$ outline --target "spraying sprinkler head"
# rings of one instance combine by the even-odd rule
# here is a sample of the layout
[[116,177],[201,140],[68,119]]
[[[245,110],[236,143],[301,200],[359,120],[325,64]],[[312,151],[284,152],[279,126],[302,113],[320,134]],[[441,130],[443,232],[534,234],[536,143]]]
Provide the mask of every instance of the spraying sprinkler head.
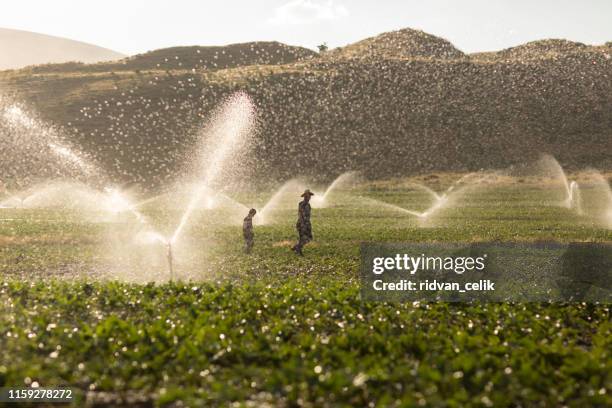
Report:
[[173,269],[173,258],[172,245],[172,241],[170,240],[166,242],[167,252],[167,258],[168,268],[170,280],[171,282],[173,279],[173,274],[174,276]]
[[140,236],[143,243],[148,244],[156,244],[156,249],[159,248],[157,245],[165,249],[165,253],[167,262],[169,280],[172,281],[174,277],[173,259],[174,261],[172,246],[175,240],[166,238],[166,237],[159,233],[154,231],[149,231],[141,234]]

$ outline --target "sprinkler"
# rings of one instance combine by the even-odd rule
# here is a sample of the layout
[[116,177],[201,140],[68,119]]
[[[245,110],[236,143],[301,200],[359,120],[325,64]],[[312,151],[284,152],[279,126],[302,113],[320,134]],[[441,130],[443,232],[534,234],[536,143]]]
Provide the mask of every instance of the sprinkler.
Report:
[[155,250],[164,248],[165,250],[166,259],[168,270],[169,281],[173,281],[174,277],[174,266],[173,268],[174,259],[172,245],[174,241],[168,239],[159,233],[153,231],[143,233],[142,237],[143,243],[154,244],[159,244],[159,246],[156,245]]
[[173,260],[172,245],[171,241],[168,241],[166,245],[167,247],[167,256],[168,268],[170,279],[171,282],[173,279]]

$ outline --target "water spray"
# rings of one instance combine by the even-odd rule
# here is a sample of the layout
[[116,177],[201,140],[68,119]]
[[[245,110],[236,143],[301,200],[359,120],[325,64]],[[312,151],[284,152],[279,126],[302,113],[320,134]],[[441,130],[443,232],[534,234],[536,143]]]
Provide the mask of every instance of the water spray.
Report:
[[565,205],[567,208],[575,210],[579,216],[583,214],[580,191],[578,183],[575,181],[571,181],[569,185],[568,192],[568,196]]
[[220,110],[215,114],[211,125],[202,131],[207,137],[198,149],[196,158],[200,166],[197,172],[197,178],[203,181],[195,190],[170,240],[175,242],[181,235],[196,208],[207,191],[218,182],[229,162],[244,146],[253,129],[255,118],[254,104],[245,93],[236,93],[224,103]]
[[168,271],[169,280],[172,281],[174,278],[174,259],[173,248],[174,240],[169,239],[157,232],[153,231],[148,231],[141,234],[144,244],[152,244],[159,243],[165,252],[165,254]]
[[279,205],[283,196],[289,191],[297,193],[304,190],[305,186],[296,179],[291,179],[283,184],[271,197],[262,207],[257,209],[258,217],[254,221],[255,225],[265,225],[268,221],[267,217],[269,213],[276,209]]
[[[25,206],[25,201],[30,197],[27,197],[23,198],[20,194],[19,196],[11,193],[7,190],[5,188],[5,193],[10,197],[6,200],[5,200],[0,204],[0,208],[19,208],[23,209]],[[14,204],[10,205],[12,201]]]
[[[191,191],[187,206],[173,232],[166,236],[158,233],[147,218],[138,210],[139,206],[156,199],[155,197],[136,204],[132,203],[122,191],[111,186],[105,187],[103,191],[87,189],[87,199],[98,209],[102,209],[118,216],[122,213],[132,214],[141,226],[136,236],[145,237],[144,243],[160,245],[166,258],[169,278],[174,280],[174,251],[177,240],[181,239],[191,220],[193,214],[201,204],[210,208],[216,207],[218,199],[223,199],[225,195],[205,196],[210,188],[227,182],[227,176],[232,174],[231,163],[239,158],[250,139],[255,122],[255,106],[247,94],[239,92],[233,95],[214,113],[209,125],[202,128],[200,137],[203,141],[196,150],[193,158],[196,166],[192,170],[191,176],[200,182],[195,190]],[[87,180],[102,173],[88,158],[79,151],[64,143],[60,134],[52,127],[25,111],[17,104],[5,108],[0,106],[0,120],[20,131],[17,135],[27,136],[27,141],[45,157],[51,155],[55,163],[62,165],[58,170],[70,170],[71,174],[76,171]],[[51,199],[62,202],[65,198],[64,190],[56,188],[52,191],[47,187],[18,200],[12,199],[15,204],[28,207],[32,205],[32,196],[36,196],[36,206],[41,197],[46,200]],[[58,175],[63,173],[55,170]]]
[[372,198],[362,197],[361,199],[373,205],[404,213],[413,216],[424,222],[438,212],[446,208],[452,204],[458,195],[467,187],[461,188],[470,179],[476,178],[475,184],[483,181],[484,177],[478,173],[469,173],[459,179],[450,186],[447,190],[440,194],[426,186],[412,182],[407,183],[411,186],[423,191],[432,197],[433,202],[428,208],[421,212],[407,209],[399,206],[383,202]]
[[355,181],[359,173],[356,171],[350,171],[342,174],[332,181],[332,182],[323,193],[316,193],[316,195],[312,197],[311,202],[315,207],[323,208],[328,205],[328,198],[331,193],[338,188]]
[[173,258],[172,245],[172,241],[169,240],[166,245],[167,247],[167,259],[170,281],[172,281],[174,277],[173,266]]

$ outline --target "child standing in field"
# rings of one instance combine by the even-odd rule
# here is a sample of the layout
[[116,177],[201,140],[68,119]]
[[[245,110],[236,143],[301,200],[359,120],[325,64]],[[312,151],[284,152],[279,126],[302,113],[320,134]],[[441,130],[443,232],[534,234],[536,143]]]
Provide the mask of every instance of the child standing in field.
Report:
[[254,215],[256,214],[256,210],[252,208],[244,219],[243,222],[243,234],[245,242],[245,247],[244,251],[248,254],[250,253],[254,245],[253,219]]

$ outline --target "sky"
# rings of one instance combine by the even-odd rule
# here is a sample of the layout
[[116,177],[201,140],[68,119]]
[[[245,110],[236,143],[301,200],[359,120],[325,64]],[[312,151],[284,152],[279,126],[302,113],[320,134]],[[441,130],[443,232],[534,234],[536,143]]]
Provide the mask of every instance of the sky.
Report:
[[99,1],[67,0],[20,0],[3,2],[0,14],[0,27],[32,31],[90,43],[130,55],[160,48],[183,45],[221,45],[239,42],[271,40],[315,49],[317,45],[325,42],[331,47],[342,46],[384,32],[408,27],[419,29],[447,39],[464,52],[497,50],[543,38],[562,38],[592,44],[600,44],[612,40],[612,0],[388,0],[371,1],[357,0],[231,0],[215,1],[199,0],[111,0]]

